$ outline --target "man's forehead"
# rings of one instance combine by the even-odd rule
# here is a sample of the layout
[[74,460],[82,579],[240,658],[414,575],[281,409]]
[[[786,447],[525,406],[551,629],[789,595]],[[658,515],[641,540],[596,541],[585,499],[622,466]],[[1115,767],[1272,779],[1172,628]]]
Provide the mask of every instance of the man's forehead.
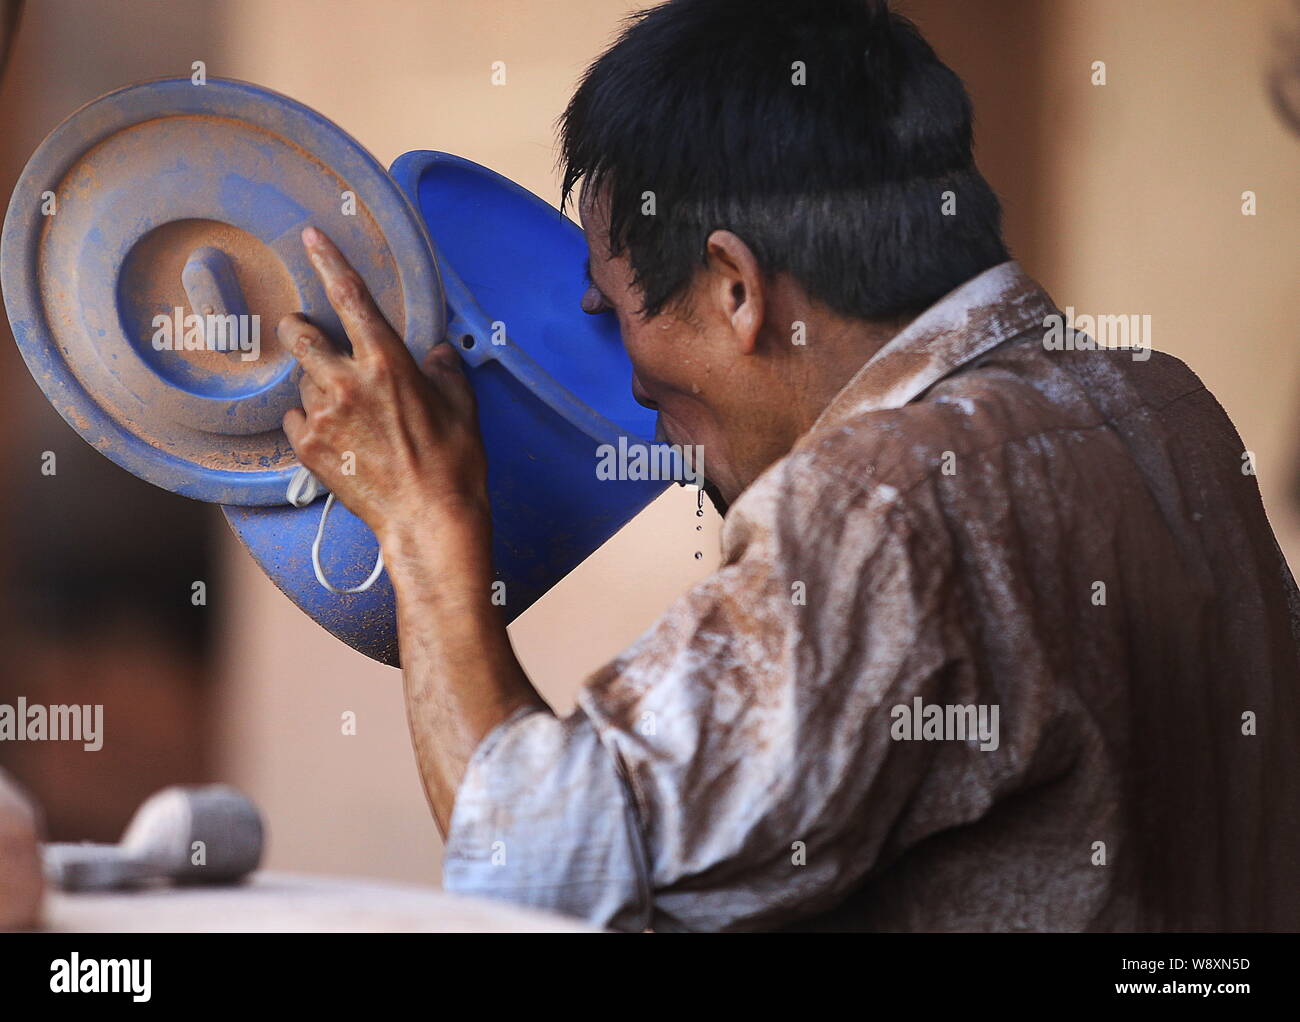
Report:
[[578,206],[580,215],[585,222],[603,224],[606,220],[609,196],[608,187],[584,181],[581,188]]
[[608,188],[601,186],[593,186],[584,182],[579,199],[578,210],[581,223],[588,236],[589,247],[594,242],[600,243],[602,248],[608,237]]

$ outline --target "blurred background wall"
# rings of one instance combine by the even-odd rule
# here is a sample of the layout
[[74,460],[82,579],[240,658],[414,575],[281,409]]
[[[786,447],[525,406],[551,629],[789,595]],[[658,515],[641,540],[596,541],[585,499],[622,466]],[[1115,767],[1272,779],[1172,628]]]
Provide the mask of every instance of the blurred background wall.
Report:
[[[440,851],[408,747],[398,673],[352,652],[302,616],[253,566],[214,511],[140,484],[86,447],[47,407],[6,335],[0,350],[0,702],[105,702],[105,750],[90,754],[57,742],[0,747],[0,759],[41,801],[53,836],[113,838],[144,795],[171,782],[221,778],[245,788],[270,819],[270,866],[435,882]],[[1266,504],[1293,565],[1300,550],[1295,498],[1300,357],[1291,322],[1297,282],[1300,146],[1269,105],[1266,80],[1273,43],[1291,21],[1281,0],[1227,5],[1211,0],[914,0],[901,4],[966,81],[976,102],[979,160],[1005,202],[1012,251],[1059,301],[1084,313],[1151,314],[1156,345],[1187,360],[1225,404],[1256,457]],[[150,76],[188,74],[193,60],[204,60],[209,74],[259,82],[314,106],[360,140],[385,164],[407,149],[440,148],[485,163],[554,202],[554,122],[580,72],[610,40],[632,5],[618,0],[363,0],[171,0],[39,0],[25,9],[0,90],[0,194],[8,195],[27,155],[74,108],[113,87]],[[674,488],[511,627],[523,664],[557,707],[566,709],[583,677],[636,637],[679,593],[717,563],[717,522],[711,511],[698,532],[693,491]],[[191,606],[191,581],[208,582],[208,605]],[[1242,192],[1256,192],[1258,216],[1242,216]],[[58,474],[41,476],[41,455],[57,452]],[[491,84],[494,61],[506,62],[506,85]],[[1092,85],[1095,61],[1106,62],[1106,85]],[[356,713],[357,734],[342,734],[345,711]]]

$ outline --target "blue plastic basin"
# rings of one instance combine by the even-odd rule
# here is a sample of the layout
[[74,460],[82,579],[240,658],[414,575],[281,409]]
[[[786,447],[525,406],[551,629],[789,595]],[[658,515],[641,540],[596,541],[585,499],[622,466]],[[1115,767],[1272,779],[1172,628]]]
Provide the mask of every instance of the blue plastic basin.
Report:
[[[504,616],[508,622],[522,613],[665,489],[665,480],[601,480],[595,471],[601,444],[652,443],[655,413],[636,404],[630,392],[631,369],[612,314],[591,316],[581,312],[586,246],[579,228],[542,200],[489,169],[448,154],[419,151],[400,156],[389,171],[404,192],[414,200],[432,238],[448,306],[448,336],[460,348],[478,400],[480,424],[488,457],[496,575],[505,585]],[[318,586],[308,555],[321,505],[305,509],[226,507],[229,522],[265,571],[305,611],[344,642],[384,663],[398,662],[394,594],[386,578],[364,594],[335,595]],[[321,559],[334,584],[341,588],[362,581],[373,563],[378,545],[364,524],[340,507],[331,517]]]

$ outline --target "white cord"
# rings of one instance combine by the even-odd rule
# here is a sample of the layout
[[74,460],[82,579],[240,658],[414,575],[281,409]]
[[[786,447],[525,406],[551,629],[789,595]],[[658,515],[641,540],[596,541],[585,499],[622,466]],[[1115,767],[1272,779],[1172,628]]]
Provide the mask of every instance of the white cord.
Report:
[[362,584],[348,588],[337,588],[326,579],[320,561],[319,553],[327,518],[335,500],[335,496],[332,492],[327,496],[311,551],[313,568],[318,582],[332,594],[354,594],[366,591],[375,584],[384,569],[382,550],[378,553],[374,567],[369,577]]
[[[382,550],[378,555],[375,565],[369,577],[360,585],[349,588],[337,588],[327,580],[320,562],[320,548],[323,538],[327,518],[335,500],[334,493],[328,493],[311,550],[313,568],[317,581],[329,592],[340,595],[361,593],[372,587],[378,579],[384,568]],[[299,467],[290,483],[286,495],[287,500],[295,507],[304,508],[315,500],[323,488],[307,468]]]
[[303,508],[311,504],[324,489],[311,471],[305,467],[299,467],[291,479],[286,492],[286,498],[289,503],[298,508]]

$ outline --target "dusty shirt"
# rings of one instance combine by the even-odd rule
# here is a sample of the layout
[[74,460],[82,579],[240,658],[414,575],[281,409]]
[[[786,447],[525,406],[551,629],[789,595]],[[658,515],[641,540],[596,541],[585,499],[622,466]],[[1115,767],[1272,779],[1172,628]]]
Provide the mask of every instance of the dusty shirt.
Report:
[[978,276],[928,310],[859,370],[795,448],[742,493],[724,520],[722,567],[679,599],[636,643],[590,679],[567,719],[530,711],[499,725],[478,748],[457,797],[444,867],[447,888],[555,909],[621,929],[838,928],[908,930],[1300,927],[1300,855],[1297,851],[1300,600],[1262,509],[1251,457],[1218,403],[1183,363],[1157,351],[1053,350],[1050,298],[1012,262]]

